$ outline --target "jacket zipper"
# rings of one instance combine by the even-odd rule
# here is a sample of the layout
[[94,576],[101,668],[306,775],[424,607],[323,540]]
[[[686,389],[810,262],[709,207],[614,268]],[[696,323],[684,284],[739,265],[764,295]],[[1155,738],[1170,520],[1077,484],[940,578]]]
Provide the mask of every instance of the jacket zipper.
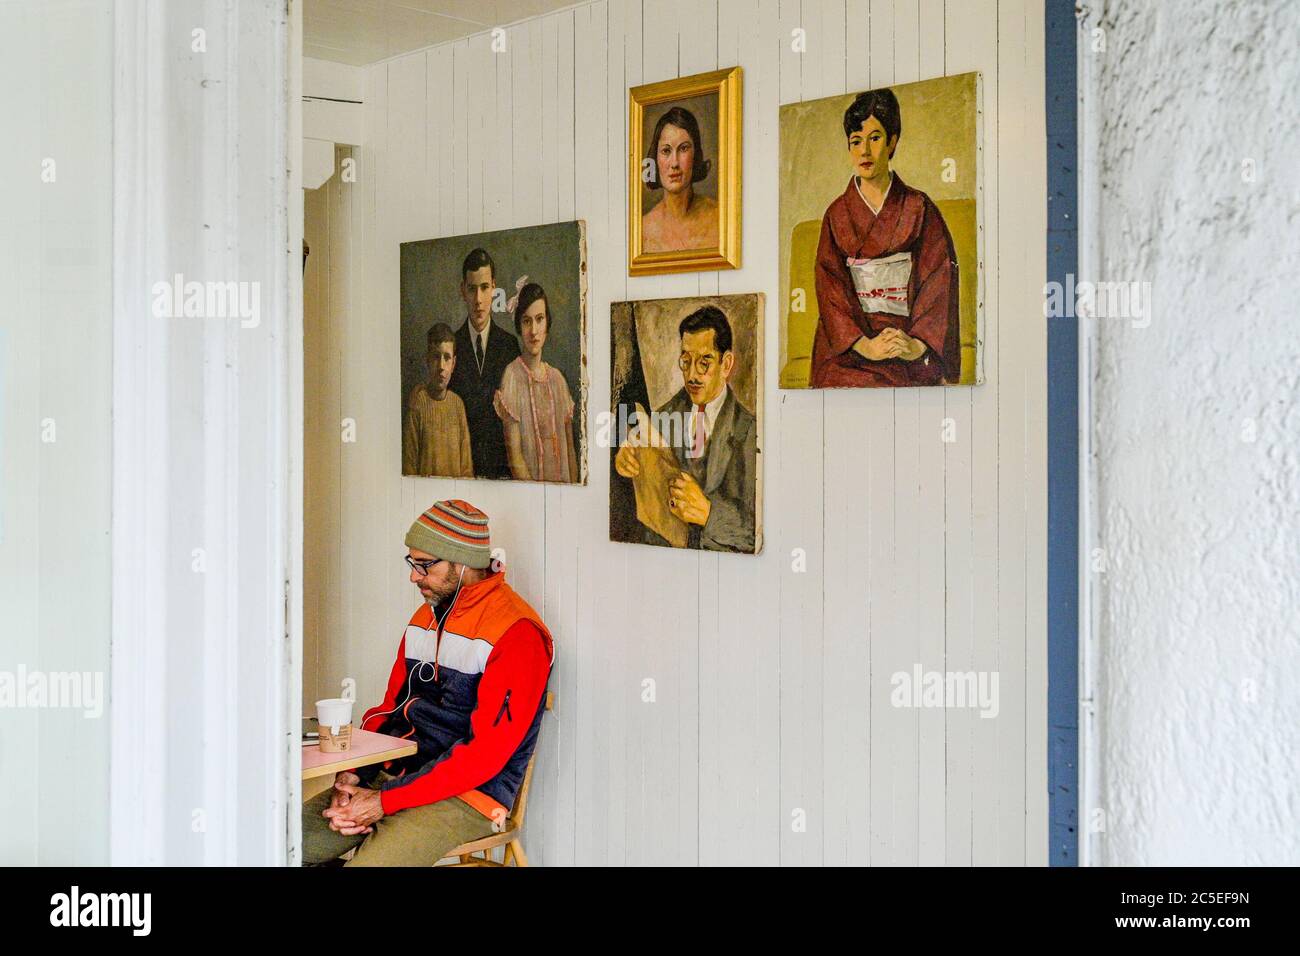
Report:
[[500,709],[493,723],[494,728],[498,724],[503,714],[506,716],[509,722],[513,722],[513,718],[509,708],[509,702],[511,694],[511,690],[507,690]]

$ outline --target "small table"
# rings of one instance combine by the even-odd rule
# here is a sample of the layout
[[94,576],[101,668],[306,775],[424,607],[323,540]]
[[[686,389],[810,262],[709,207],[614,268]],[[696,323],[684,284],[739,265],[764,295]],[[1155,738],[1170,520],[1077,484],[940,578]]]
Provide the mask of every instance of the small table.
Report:
[[306,781],[313,778],[330,777],[328,781],[318,781],[322,786],[304,787],[304,799],[309,798],[310,792],[319,792],[332,784],[332,776],[340,771],[366,766],[415,754],[418,748],[413,739],[405,739],[353,728],[350,749],[341,753],[322,753],[318,744],[304,744],[302,751],[302,779]]

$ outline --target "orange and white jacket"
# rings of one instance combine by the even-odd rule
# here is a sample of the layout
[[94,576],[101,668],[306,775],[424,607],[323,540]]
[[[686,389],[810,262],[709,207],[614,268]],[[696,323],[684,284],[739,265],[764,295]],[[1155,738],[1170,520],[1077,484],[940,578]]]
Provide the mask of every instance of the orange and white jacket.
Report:
[[[554,653],[553,638],[534,610],[505,581],[504,571],[497,571],[481,582],[462,588],[441,622],[427,603],[415,611],[401,639],[383,703],[364,713],[361,728],[416,740],[418,753],[384,766],[399,778],[383,784],[381,802],[386,814],[456,796],[490,818],[500,821],[511,810],[537,739]],[[379,771],[374,767],[356,771],[365,782]]]

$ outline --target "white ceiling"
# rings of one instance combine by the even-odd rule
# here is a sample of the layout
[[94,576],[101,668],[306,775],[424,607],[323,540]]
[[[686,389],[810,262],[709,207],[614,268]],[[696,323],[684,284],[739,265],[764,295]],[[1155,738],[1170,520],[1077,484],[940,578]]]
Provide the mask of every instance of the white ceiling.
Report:
[[304,56],[356,65],[363,65],[432,45],[478,33],[572,5],[574,0],[303,0]]

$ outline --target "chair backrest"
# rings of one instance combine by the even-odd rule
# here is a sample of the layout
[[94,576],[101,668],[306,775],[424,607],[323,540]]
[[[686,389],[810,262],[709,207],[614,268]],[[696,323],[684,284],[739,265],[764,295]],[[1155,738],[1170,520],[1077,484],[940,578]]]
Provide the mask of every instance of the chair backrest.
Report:
[[[537,758],[538,749],[536,745],[527,765],[525,774],[508,820],[508,828],[513,829],[522,828],[535,762]],[[545,701],[545,710],[549,712],[553,709],[553,694],[548,690]],[[540,743],[540,728],[537,742]]]

